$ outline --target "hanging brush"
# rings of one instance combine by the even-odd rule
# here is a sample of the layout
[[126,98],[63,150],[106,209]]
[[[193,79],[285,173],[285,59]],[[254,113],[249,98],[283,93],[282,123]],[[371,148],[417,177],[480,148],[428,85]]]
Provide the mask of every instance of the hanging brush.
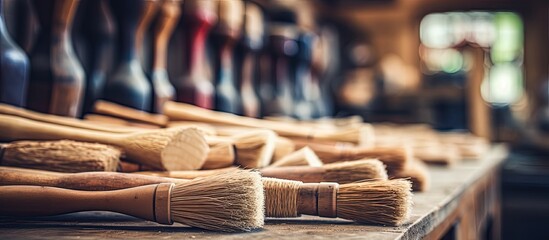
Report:
[[376,158],[383,162],[386,166],[389,174],[399,171],[405,168],[413,158],[413,153],[410,147],[405,146],[383,147],[373,147],[375,148],[348,146],[343,144],[332,145],[313,143],[306,143],[298,141],[294,141],[298,147],[308,146],[316,153],[323,163],[332,163],[342,161],[349,161],[367,158]]
[[27,168],[64,172],[107,171],[116,171],[121,155],[121,151],[117,148],[102,144],[79,142],[67,140],[59,141],[21,141],[4,144],[0,144],[0,165]]
[[[365,180],[385,180],[388,178],[383,163],[374,159],[361,160],[328,164],[318,167],[301,166],[289,167],[277,167],[258,169],[262,176],[308,182],[329,182],[348,183]],[[185,171],[147,172],[135,172],[139,174],[185,179],[190,179],[194,178],[198,175],[202,176],[212,174],[216,174],[219,172],[227,171],[227,169],[209,170],[208,172],[200,171]]]
[[318,167],[323,165],[323,164],[315,153],[308,147],[304,147],[299,150],[292,153],[280,159],[273,163],[267,167],[277,167],[298,166],[305,166]]
[[50,187],[34,186],[0,186],[0,216],[49,216],[84,211],[109,211],[121,213],[163,224],[172,224],[176,222],[190,226],[211,230],[231,232],[240,231],[248,231],[264,226],[264,196],[261,179],[258,173],[246,171],[234,171],[226,173],[192,180],[176,184],[170,183],[156,184],[111,191],[81,191]]
[[263,178],[263,184],[265,191],[265,209],[267,217],[279,217],[284,218],[297,217],[302,214],[333,218],[337,217],[363,223],[369,223],[396,226],[403,224],[409,217],[412,206],[411,183],[405,180],[392,180],[370,181],[346,184],[328,183],[305,183],[297,181]]
[[94,142],[116,146],[122,150],[129,160],[161,170],[186,170],[199,169],[203,164],[207,155],[208,147],[202,133],[194,129],[160,130],[151,130],[142,132],[122,134],[118,133],[108,133],[64,126],[31,120],[14,116],[0,115],[0,141],[33,140],[57,140],[66,139],[87,142]]
[[281,122],[258,119],[240,116],[228,113],[214,111],[205,109],[188,104],[167,101],[164,106],[164,113],[172,120],[181,120],[202,122],[247,127],[271,129],[282,136],[294,138],[303,138],[316,141],[343,142],[349,142],[359,144],[366,142],[369,135],[370,129],[361,127],[339,128],[335,130],[318,129],[314,127],[302,126],[290,123]]

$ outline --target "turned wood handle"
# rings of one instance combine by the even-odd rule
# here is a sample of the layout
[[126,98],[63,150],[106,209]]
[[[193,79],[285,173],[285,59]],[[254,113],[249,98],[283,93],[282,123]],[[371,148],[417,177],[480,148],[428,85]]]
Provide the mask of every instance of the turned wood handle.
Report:
[[100,143],[116,145],[120,143],[120,138],[126,135],[88,130],[41,122],[13,116],[5,115],[0,115],[0,140],[8,141],[25,140],[55,140],[66,139],[89,142],[100,142]]
[[70,213],[84,211],[111,211],[125,214],[147,220],[165,223],[170,223],[171,219],[162,218],[158,220],[159,214],[155,214],[155,204],[159,205],[154,201],[160,197],[154,195],[161,189],[165,198],[164,203],[169,200],[169,194],[166,198],[166,187],[170,188],[174,185],[170,183],[166,184],[150,185],[126,189],[110,191],[81,191],[50,187],[32,186],[0,186],[0,215],[7,216],[46,216]]
[[322,182],[325,171],[322,167],[294,166],[296,167],[282,167],[264,168],[260,170],[263,177],[268,177],[284,179],[297,181],[301,181],[307,183],[315,183]]
[[107,132],[119,133],[123,133],[134,132],[124,128],[115,128],[100,126],[102,125],[93,124],[80,120],[72,118],[59,116],[40,113],[28,110],[21,108],[14,107],[9,105],[0,103],[0,114],[10,115],[24,118],[36,121],[79,128]]
[[168,118],[166,116],[157,114],[152,114],[115,103],[102,100],[98,100],[95,104],[93,112],[101,114],[112,116],[124,119],[136,121],[154,125],[163,127],[167,126],[168,122]]
[[9,167],[0,167],[0,186],[13,185],[28,185],[63,188],[67,189],[91,191],[103,191],[123,189],[147,185],[165,183],[177,183],[186,182],[189,180],[180,179],[122,173],[108,172],[94,172],[72,173],[62,173],[46,171],[25,169]]
[[325,217],[330,217],[334,218],[337,217],[337,193],[339,188],[339,184],[335,183],[324,182],[322,183],[306,183],[301,185],[299,189],[297,201],[297,208],[299,214],[304,214]]

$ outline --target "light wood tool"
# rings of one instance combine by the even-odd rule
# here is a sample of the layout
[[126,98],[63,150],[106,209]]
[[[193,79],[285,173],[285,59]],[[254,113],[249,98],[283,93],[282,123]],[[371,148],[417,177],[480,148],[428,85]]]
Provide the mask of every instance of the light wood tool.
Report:
[[13,116],[5,115],[0,115],[0,140],[8,141],[23,140],[54,140],[67,139],[88,142],[94,142],[112,145],[118,147],[123,150],[128,159],[157,169],[170,170],[182,170],[199,169],[205,161],[208,150],[207,144],[202,133],[195,129],[159,130],[153,130],[142,132],[122,134],[101,132],[63,126],[35,121]]
[[0,165],[62,172],[110,171],[116,171],[122,152],[118,149],[108,145],[93,143],[79,142],[67,140],[59,141],[20,141],[4,144],[0,144]]
[[164,106],[164,113],[172,120],[182,120],[202,122],[247,127],[270,129],[285,137],[296,138],[304,138],[313,141],[348,142],[359,144],[366,142],[366,129],[362,127],[342,128],[335,130],[330,130],[318,129],[314,127],[301,126],[288,123],[243,117],[228,113],[218,112],[198,107],[188,104],[172,102],[167,102]]
[[303,214],[334,218],[338,217],[363,223],[370,223],[397,226],[402,224],[408,219],[412,209],[411,190],[411,184],[405,180],[392,180],[370,181],[340,185],[336,183],[325,182],[321,183],[305,183],[297,181],[263,178],[265,193],[266,216],[273,217],[297,217]]
[[164,224],[172,224],[176,222],[191,226],[210,230],[231,232],[240,231],[248,231],[264,226],[264,197],[260,174],[253,172],[239,171],[232,172],[193,180],[176,184],[170,183],[156,184],[111,191],[81,191],[50,187],[32,186],[0,186],[0,216],[45,216],[84,211],[100,210],[117,212]]
[[287,155],[268,166],[271,167],[275,167],[296,166],[307,166],[318,167],[323,165],[322,161],[318,157],[309,147],[304,147],[299,150]]
[[[348,183],[366,180],[384,180],[388,178],[384,166],[380,161],[371,159],[328,164],[318,167],[299,166],[291,167],[276,167],[259,169],[259,172],[265,177],[269,177],[307,182],[327,182]],[[227,169],[218,169],[220,170],[198,171],[168,171],[160,172],[156,171],[142,172],[135,172],[137,174],[186,179],[191,179],[200,176],[215,174],[229,170]]]
[[165,127],[168,123],[168,119],[165,115],[153,114],[128,107],[116,103],[100,100],[95,103],[94,107],[93,112],[100,114],[121,118],[126,120],[144,123],[154,125],[161,127]]

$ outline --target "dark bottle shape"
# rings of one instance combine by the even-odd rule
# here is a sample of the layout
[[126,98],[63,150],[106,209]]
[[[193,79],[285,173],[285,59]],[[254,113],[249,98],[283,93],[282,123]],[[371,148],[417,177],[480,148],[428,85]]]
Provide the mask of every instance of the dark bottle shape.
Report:
[[243,14],[244,6],[242,1],[219,1],[218,13],[219,19],[217,24],[212,32],[212,36],[216,50],[215,63],[215,109],[219,111],[234,113],[240,113],[240,97],[236,87],[234,71],[234,48],[240,34],[244,15]]
[[204,75],[205,50],[206,40],[210,30],[217,18],[215,11],[215,1],[209,0],[185,0],[183,6],[183,12],[182,16],[184,24],[185,49],[186,53],[185,58],[185,73],[175,85],[176,89],[177,101],[193,104],[200,107],[210,109],[214,108],[213,98],[214,90],[212,82]]
[[111,2],[111,8],[116,19],[118,32],[117,43],[117,62],[114,70],[107,79],[104,94],[104,99],[126,106],[141,110],[148,111],[151,105],[151,85],[145,75],[138,57],[137,40],[136,34],[139,22],[147,15],[147,8],[151,6],[146,0],[115,0]]
[[3,8],[3,0],[0,0],[0,102],[20,107],[24,107],[26,102],[26,97],[28,81],[28,76],[29,60],[25,54],[14,42],[10,36],[4,23]]
[[37,12],[41,28],[37,41],[30,55],[31,63],[31,70],[28,95],[27,94],[28,107],[33,110],[64,116],[76,117],[80,115],[85,78],[83,69],[74,52],[70,33],[74,14],[79,3],[77,0],[35,0],[34,5]]
[[169,0],[171,1],[166,1],[161,5],[157,21],[154,32],[153,62],[151,76],[153,91],[153,112],[161,113],[163,104],[167,101],[174,100],[175,94],[175,89],[170,82],[167,70],[167,54],[169,41],[180,17],[181,11],[180,9],[181,1],[177,0]]

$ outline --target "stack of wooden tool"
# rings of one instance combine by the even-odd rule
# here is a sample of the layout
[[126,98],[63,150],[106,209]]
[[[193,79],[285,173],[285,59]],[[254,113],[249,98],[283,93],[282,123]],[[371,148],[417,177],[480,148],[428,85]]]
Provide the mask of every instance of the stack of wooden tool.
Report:
[[[197,108],[190,105],[172,102],[164,104],[164,115],[150,114],[101,100],[95,105],[93,114],[81,120],[39,113],[6,105],[0,105],[0,140],[6,143],[1,146],[0,187],[3,193],[0,199],[0,214],[11,216],[39,216],[89,210],[102,210],[115,211],[166,224],[176,222],[212,230],[231,231],[246,231],[263,226],[263,217],[296,217],[303,214],[343,218],[369,224],[399,225],[405,222],[411,210],[411,178],[417,190],[425,190],[423,183],[428,176],[419,177],[402,174],[413,165],[410,149],[399,147],[371,147],[372,129],[369,125],[343,127],[332,124],[312,122],[291,123],[249,118]],[[64,201],[54,207],[40,208],[36,202],[52,203],[54,201]]]

